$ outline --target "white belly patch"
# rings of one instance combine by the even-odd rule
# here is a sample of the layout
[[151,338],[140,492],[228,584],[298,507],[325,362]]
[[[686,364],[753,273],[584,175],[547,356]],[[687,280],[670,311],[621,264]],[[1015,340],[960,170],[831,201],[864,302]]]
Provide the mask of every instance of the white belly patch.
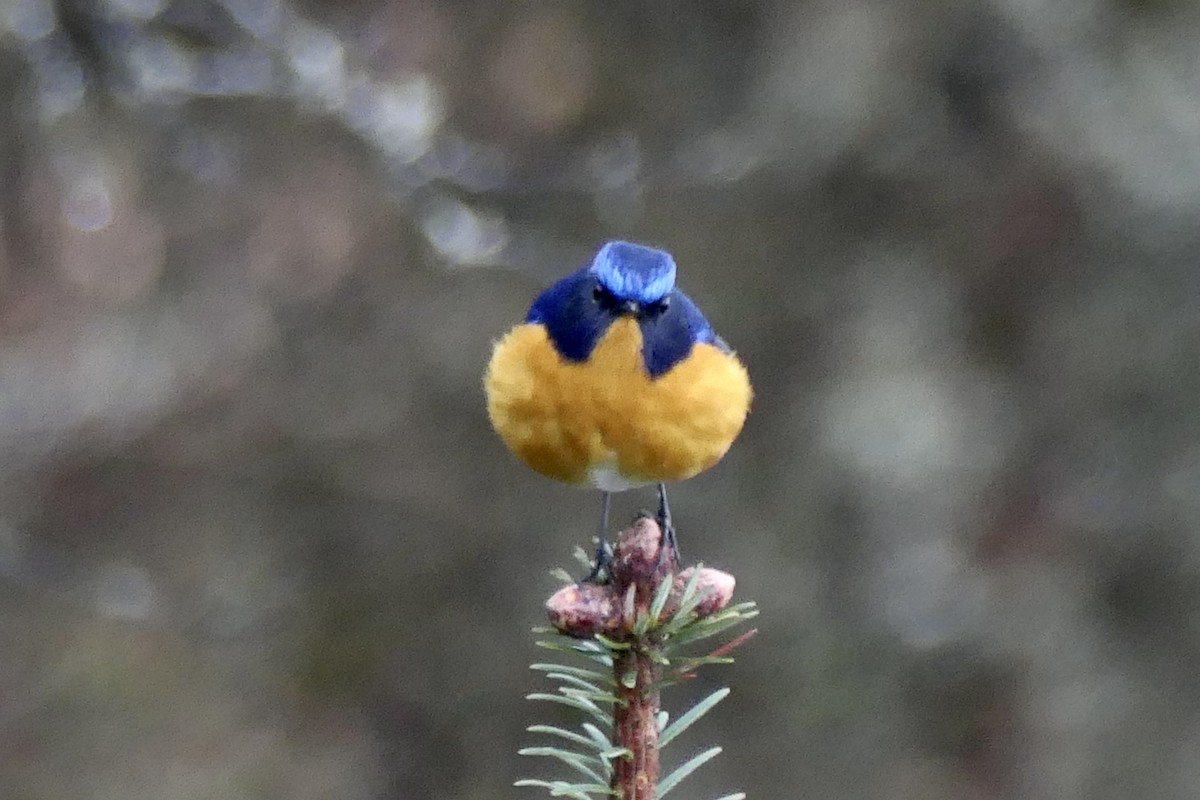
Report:
[[652,484],[653,481],[631,479],[621,474],[617,469],[616,462],[612,460],[590,467],[587,472],[588,482],[597,489],[608,492],[618,492]]

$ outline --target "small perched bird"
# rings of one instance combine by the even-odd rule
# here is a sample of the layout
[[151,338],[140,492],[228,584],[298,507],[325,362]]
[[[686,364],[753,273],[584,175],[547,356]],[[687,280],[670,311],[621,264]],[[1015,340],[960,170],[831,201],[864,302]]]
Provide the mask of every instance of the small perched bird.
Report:
[[535,299],[524,321],[497,342],[484,379],[490,422],[510,450],[536,472],[565,482],[598,488],[602,493],[601,530],[592,580],[600,573],[605,558],[610,493],[657,483],[659,502],[658,517],[667,549],[675,559],[678,553],[664,482],[688,479],[719,462],[743,427],[753,393],[747,371],[727,343],[717,335],[694,303],[675,286],[676,265],[669,253],[632,243],[613,240],[602,246],[590,264],[553,284]]

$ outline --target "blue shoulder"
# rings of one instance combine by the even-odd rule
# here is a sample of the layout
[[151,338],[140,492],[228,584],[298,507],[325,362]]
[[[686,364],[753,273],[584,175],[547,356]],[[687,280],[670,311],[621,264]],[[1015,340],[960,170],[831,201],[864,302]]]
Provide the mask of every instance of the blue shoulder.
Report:
[[648,372],[653,379],[670,370],[677,363],[688,356],[696,342],[713,344],[728,350],[727,345],[716,335],[711,326],[691,299],[679,289],[673,289],[667,297],[668,304],[665,311],[658,315],[641,321],[643,340],[643,358]]
[[592,300],[592,293],[596,279],[584,268],[556,282],[536,298],[527,315],[526,322],[542,324],[560,355],[567,360],[578,362],[586,360],[597,343],[612,322],[612,318],[600,310]]
[[[574,362],[586,361],[615,318],[612,313],[597,305],[593,298],[596,278],[584,268],[558,281],[540,294],[529,309],[525,322],[543,325],[556,350],[564,359]],[[673,289],[666,297],[666,307],[657,313],[645,315],[639,320],[643,341],[643,361],[650,378],[658,378],[689,355],[696,342],[711,344],[729,352],[729,347],[714,331],[696,305],[680,289]]]

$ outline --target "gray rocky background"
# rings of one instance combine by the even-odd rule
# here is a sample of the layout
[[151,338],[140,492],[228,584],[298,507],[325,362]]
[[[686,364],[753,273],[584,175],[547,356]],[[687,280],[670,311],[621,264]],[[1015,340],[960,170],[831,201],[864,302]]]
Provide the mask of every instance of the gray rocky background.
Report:
[[[685,555],[735,572],[741,596],[762,603],[761,632],[734,666],[667,696],[674,709],[721,682],[735,692],[667,761],[714,742],[726,751],[678,791],[698,798],[743,788],[754,798],[923,800],[1196,798],[1200,786],[1200,6],[1184,0],[461,2],[456,0],[0,0],[0,797],[16,800],[183,800],[538,797],[509,784],[547,769],[515,755],[527,725],[557,716],[520,699],[537,688],[530,635],[558,567],[593,533],[597,498],[522,470],[487,427],[479,380],[491,345],[545,283],[577,266],[607,237],[631,238],[671,249],[685,287],[748,362],[758,393],[745,433],[722,464],[672,493]],[[649,493],[619,499],[619,519],[654,501]]]

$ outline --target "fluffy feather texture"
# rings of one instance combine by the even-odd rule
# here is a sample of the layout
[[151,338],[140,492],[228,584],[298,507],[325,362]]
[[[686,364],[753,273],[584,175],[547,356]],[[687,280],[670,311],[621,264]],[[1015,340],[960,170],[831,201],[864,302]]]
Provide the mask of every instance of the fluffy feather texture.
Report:
[[[512,451],[535,471],[560,480],[612,489],[690,478],[718,462],[743,427],[752,393],[747,372],[735,355],[711,342],[689,343],[687,355],[657,377],[651,376],[643,356],[643,327],[633,316],[623,316],[609,322],[584,361],[565,359],[551,339],[547,326],[536,322],[519,325],[497,343],[484,380],[491,424]],[[621,478],[622,484],[607,483],[615,477]]]
[[624,241],[612,241],[605,244],[597,253],[587,271],[597,278],[611,294],[619,300],[628,300],[643,304],[651,304],[660,300],[674,288],[676,265],[671,255],[663,251]]

